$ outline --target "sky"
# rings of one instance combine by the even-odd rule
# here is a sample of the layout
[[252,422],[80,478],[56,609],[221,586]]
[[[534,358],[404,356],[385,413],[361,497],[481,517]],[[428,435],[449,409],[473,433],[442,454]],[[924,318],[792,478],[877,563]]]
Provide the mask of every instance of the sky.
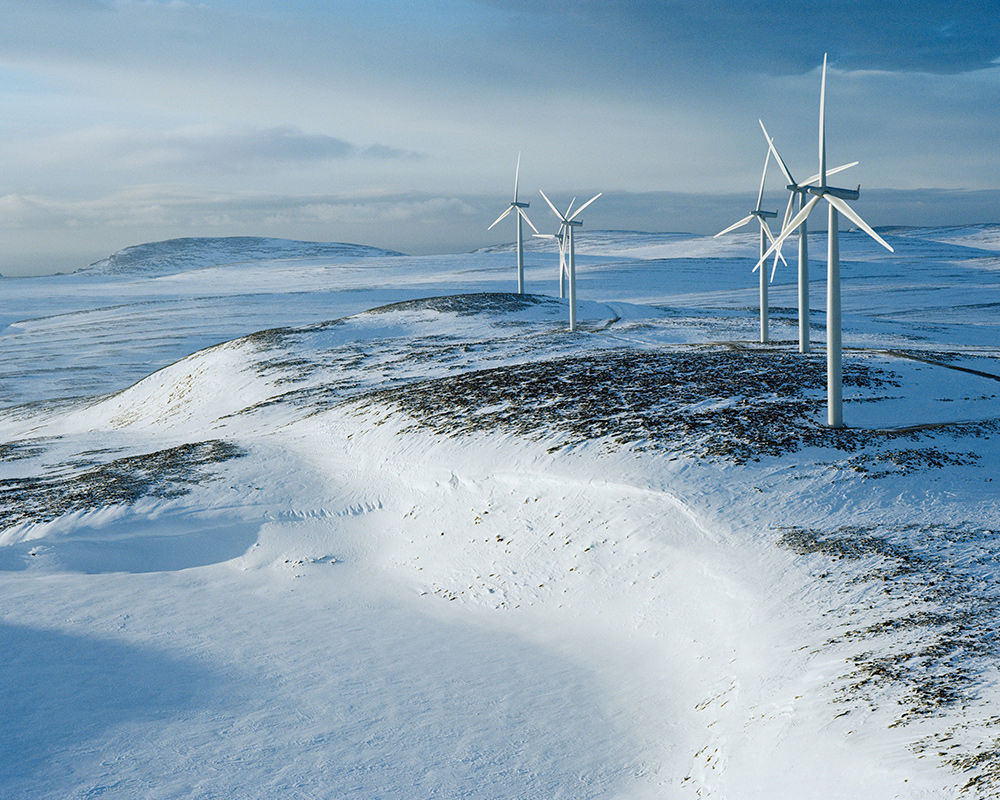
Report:
[[[513,239],[513,223],[485,229],[512,199],[515,158],[521,154],[520,193],[535,224],[547,232],[556,222],[538,194],[541,187],[558,205],[602,191],[604,196],[585,213],[584,228],[716,233],[752,208],[767,147],[756,120],[762,119],[796,179],[816,172],[820,66],[828,52],[827,135],[829,163],[862,162],[837,180],[863,189],[855,207],[873,226],[1000,222],[1000,0],[770,2],[697,0],[548,0],[425,0],[419,3],[324,0],[0,0],[0,273],[9,276],[73,270],[131,244],[183,236],[255,235],[363,243],[415,253],[460,252]],[[764,204],[783,209],[788,194],[772,162]]]

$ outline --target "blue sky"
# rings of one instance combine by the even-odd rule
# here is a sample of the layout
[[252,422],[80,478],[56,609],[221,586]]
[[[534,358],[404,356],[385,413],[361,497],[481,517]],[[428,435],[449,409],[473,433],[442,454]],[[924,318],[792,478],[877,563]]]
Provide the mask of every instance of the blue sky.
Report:
[[[805,6],[780,2],[629,2],[493,0],[427,0],[421,3],[230,0],[6,0],[0,50],[0,273],[74,268],[130,244],[175,236],[248,234],[363,242],[415,252],[454,252],[509,239],[511,232],[484,230],[509,199],[515,155],[522,150],[522,185],[537,223],[551,226],[536,190],[541,186],[554,199],[605,191],[586,218],[587,227],[710,232],[721,228],[752,205],[765,145],[756,123],[762,117],[793,172],[804,177],[815,171],[819,67],[829,51],[828,129],[830,162],[862,160],[843,182],[863,185],[857,210],[875,225],[1000,221],[1000,49],[999,2],[827,2]],[[784,206],[784,191],[775,170],[767,192],[773,206]]]

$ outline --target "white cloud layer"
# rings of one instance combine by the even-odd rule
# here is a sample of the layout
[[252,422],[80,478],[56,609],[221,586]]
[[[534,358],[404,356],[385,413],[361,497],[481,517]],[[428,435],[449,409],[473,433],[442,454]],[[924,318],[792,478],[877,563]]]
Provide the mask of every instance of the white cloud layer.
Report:
[[380,159],[418,158],[418,154],[382,145],[358,146],[339,138],[323,134],[307,134],[289,125],[264,129],[230,129],[212,125],[198,125],[169,130],[131,129],[107,126],[62,133],[50,137],[20,142],[19,158],[55,167],[78,163],[85,160],[97,160],[112,169],[142,170],[177,167],[210,169],[223,171],[263,164],[280,166],[290,162],[318,162],[351,158]]

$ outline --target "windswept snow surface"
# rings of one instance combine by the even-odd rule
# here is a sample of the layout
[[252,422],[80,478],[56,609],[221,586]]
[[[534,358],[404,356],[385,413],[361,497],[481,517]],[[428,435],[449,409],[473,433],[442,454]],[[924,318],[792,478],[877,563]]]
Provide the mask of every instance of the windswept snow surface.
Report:
[[825,429],[823,263],[813,260],[812,355],[797,353],[794,275],[780,268],[772,292],[772,345],[756,344],[755,238],[597,232],[579,235],[580,332],[567,332],[554,251],[540,244],[526,255],[528,296],[518,296],[509,252],[416,258],[365,248],[252,239],[186,240],[137,246],[73,275],[2,281],[0,372],[0,796],[15,798],[795,798],[975,798],[1000,796],[998,501],[1000,450],[1000,226],[887,231],[897,253],[888,255],[862,234],[842,234],[846,430]]

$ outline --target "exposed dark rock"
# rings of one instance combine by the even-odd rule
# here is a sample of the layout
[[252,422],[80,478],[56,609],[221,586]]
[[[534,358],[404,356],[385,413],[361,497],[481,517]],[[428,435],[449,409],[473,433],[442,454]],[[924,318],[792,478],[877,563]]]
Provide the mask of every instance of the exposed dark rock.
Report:
[[188,494],[191,486],[206,478],[206,467],[244,455],[243,451],[233,443],[217,440],[203,442],[186,444],[156,452],[119,458],[96,466],[72,464],[52,469],[53,477],[34,477],[0,480],[0,529],[27,522],[40,522],[52,520],[69,512],[87,510],[115,504],[131,504],[144,497],[172,498]]

